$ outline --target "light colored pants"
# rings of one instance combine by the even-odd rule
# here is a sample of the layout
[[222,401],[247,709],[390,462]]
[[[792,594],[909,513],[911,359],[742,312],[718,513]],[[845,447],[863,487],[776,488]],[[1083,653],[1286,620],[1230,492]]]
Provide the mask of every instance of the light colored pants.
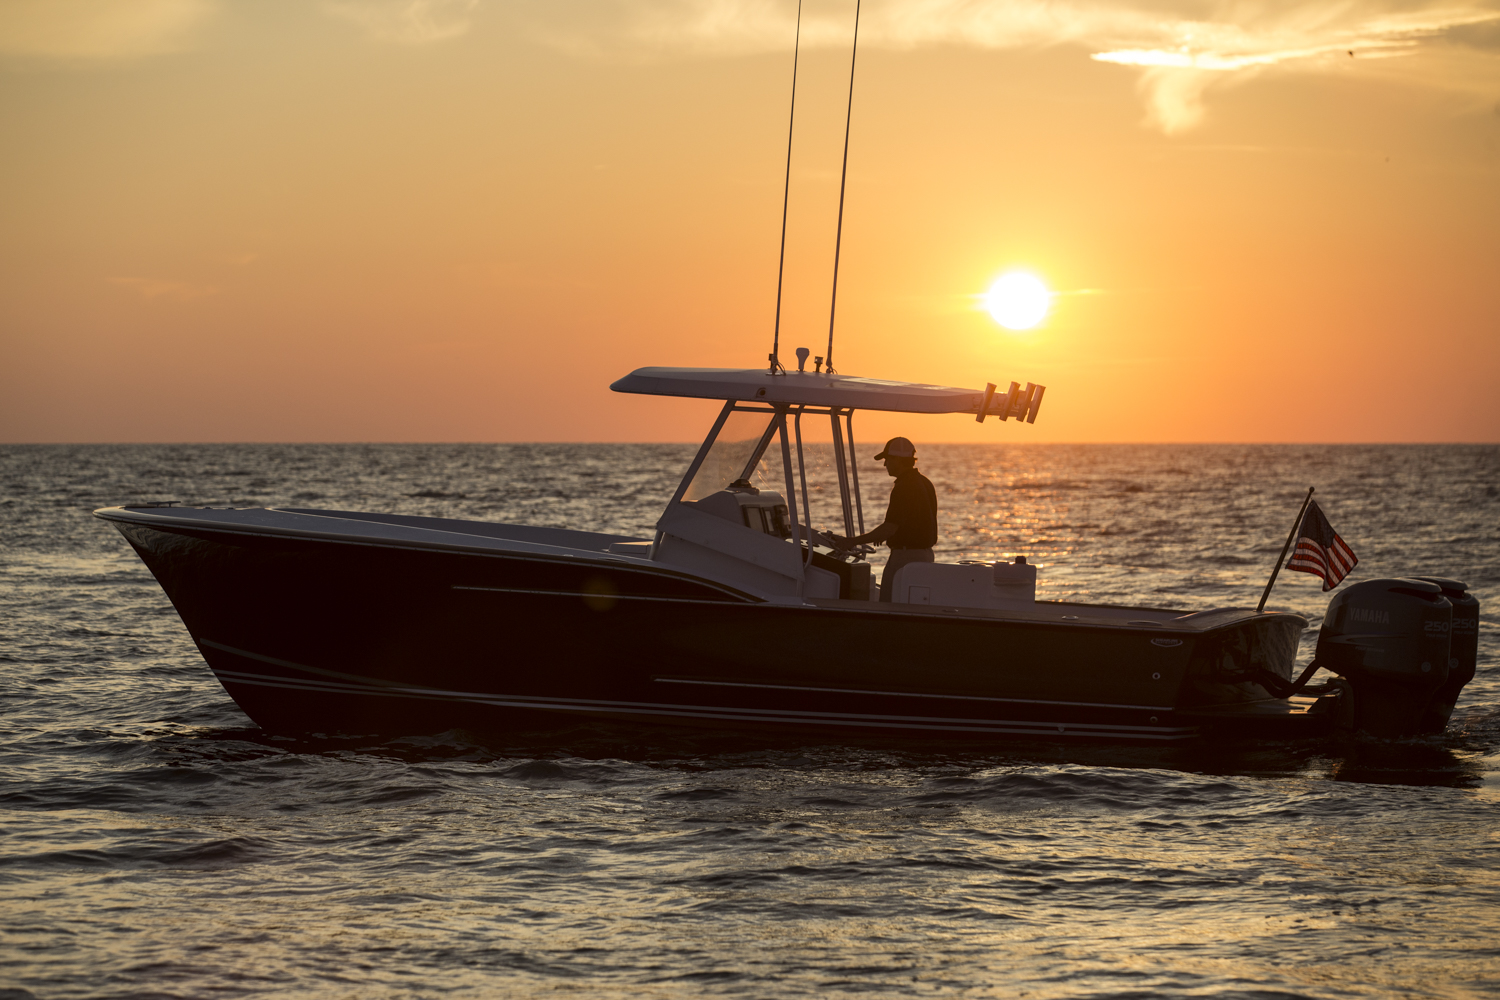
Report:
[[891,549],[881,580],[880,602],[892,602],[896,573],[903,565],[920,562],[933,563],[935,559],[933,549]]

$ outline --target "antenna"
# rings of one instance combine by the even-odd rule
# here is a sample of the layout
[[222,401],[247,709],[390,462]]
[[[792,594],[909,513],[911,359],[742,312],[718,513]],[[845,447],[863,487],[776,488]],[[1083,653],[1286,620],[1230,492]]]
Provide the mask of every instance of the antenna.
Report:
[[835,373],[833,357],[833,341],[836,310],[836,303],[843,216],[845,197],[850,127],[852,116],[852,106],[861,0],[856,0],[856,14],[852,49],[848,104],[846,112],[846,131],[843,155],[837,229],[832,293],[831,297],[829,334],[826,355],[827,360],[826,371],[830,374]]
[[798,61],[800,53],[800,19],[802,8],[802,0],[798,0],[798,7],[794,48],[794,61],[791,94],[791,107],[789,115],[788,147],[784,188],[783,214],[778,271],[778,281],[773,339],[773,349],[769,357],[769,375],[786,371],[779,361],[779,329],[781,313],[785,255],[785,250],[789,197],[790,169],[791,165]]

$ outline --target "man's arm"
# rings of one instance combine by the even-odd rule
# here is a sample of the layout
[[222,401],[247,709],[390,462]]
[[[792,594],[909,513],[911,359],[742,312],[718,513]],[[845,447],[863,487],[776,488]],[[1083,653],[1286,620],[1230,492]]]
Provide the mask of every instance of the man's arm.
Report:
[[849,538],[833,533],[827,533],[827,537],[834,542],[837,547],[845,549],[864,544],[878,544],[883,543],[896,534],[899,529],[898,522],[892,517],[896,504],[896,489],[893,488],[885,517],[881,524],[866,533]]
[[899,531],[899,524],[892,516],[895,503],[895,494],[894,490],[883,522],[866,533],[847,539],[842,536],[830,533],[828,537],[840,548],[849,548],[864,544],[880,544],[887,541]]
[[848,548],[862,544],[879,544],[884,542],[895,535],[899,528],[897,522],[886,520],[872,530],[861,535],[848,538],[834,533],[827,533],[827,537],[834,542],[841,548]]

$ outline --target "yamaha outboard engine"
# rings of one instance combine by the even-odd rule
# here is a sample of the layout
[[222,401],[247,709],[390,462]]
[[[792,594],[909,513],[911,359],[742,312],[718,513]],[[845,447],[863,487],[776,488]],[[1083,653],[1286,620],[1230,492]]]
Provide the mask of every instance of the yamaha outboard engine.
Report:
[[1467,584],[1445,578],[1419,577],[1417,579],[1440,586],[1442,594],[1453,606],[1449,668],[1447,680],[1434,694],[1429,703],[1427,717],[1420,728],[1420,732],[1439,733],[1446,728],[1461,690],[1476,675],[1478,642],[1479,600],[1468,592]]
[[1413,735],[1430,729],[1432,703],[1448,682],[1453,607],[1438,584],[1414,579],[1382,579],[1356,583],[1337,594],[1331,601],[1317,642],[1316,659],[1323,667],[1343,676],[1351,684],[1353,696],[1352,714],[1345,717],[1351,727],[1381,737]]

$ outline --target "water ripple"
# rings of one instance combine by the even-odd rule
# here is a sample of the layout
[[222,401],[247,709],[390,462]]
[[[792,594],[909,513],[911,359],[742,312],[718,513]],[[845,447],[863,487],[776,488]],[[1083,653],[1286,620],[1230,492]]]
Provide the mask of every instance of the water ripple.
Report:
[[[1359,739],[1192,748],[807,742],[590,724],[534,733],[282,736],[254,728],[209,675],[162,592],[117,534],[87,515],[93,507],[136,499],[297,503],[648,533],[690,449],[683,446],[264,446],[0,447],[0,998],[584,996],[592,997],[837,996],[1338,998],[1477,997],[1500,989],[1500,688],[1496,672],[1500,618],[1500,449],[1288,446],[923,446],[923,464],[940,488],[944,558],[1028,557],[1042,565],[1042,595],[1206,609],[1256,594],[1310,476],[1369,575],[1431,571],[1470,580],[1484,602],[1480,672],[1443,737],[1391,742]],[[1281,582],[1271,604],[1318,618],[1326,601],[1315,580]],[[817,519],[827,522],[833,480],[814,469]]]

